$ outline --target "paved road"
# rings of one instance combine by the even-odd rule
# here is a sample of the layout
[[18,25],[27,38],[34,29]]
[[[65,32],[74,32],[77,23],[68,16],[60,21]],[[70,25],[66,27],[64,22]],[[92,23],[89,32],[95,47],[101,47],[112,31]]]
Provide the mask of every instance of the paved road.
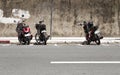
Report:
[[58,45],[54,44],[56,45],[40,46],[36,46],[30,45],[30,46],[12,45],[0,45],[0,75],[120,75],[120,64],[52,64],[49,62],[54,61],[105,61],[120,61],[120,45],[103,45],[97,46],[93,45],[91,46],[73,45]]

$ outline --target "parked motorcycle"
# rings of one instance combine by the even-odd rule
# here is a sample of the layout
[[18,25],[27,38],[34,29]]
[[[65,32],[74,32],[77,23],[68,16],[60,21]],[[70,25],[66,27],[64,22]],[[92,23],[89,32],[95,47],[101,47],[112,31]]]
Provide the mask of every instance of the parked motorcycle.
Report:
[[47,45],[47,41],[49,38],[48,34],[47,36],[47,31],[46,30],[42,30],[40,34],[39,32],[35,34],[35,39],[38,45],[39,44]]
[[20,44],[25,45],[29,45],[31,40],[32,40],[32,36],[33,37],[30,31],[30,30],[29,26],[24,26],[22,32],[23,30],[23,33],[21,37],[18,37],[18,39],[20,43]]
[[85,41],[81,44],[86,45],[84,44],[89,45],[90,45],[91,42],[95,42],[98,46],[99,44],[100,46],[101,42],[100,40],[104,38],[103,37],[100,32],[99,30],[98,32],[98,27],[96,26],[95,25],[92,31],[93,31],[92,35],[91,33],[89,33],[88,40]]

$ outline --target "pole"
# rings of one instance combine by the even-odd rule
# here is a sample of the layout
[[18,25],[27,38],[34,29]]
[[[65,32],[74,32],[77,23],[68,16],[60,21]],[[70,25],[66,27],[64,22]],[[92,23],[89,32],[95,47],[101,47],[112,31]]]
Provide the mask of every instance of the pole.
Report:
[[91,5],[93,5],[91,0],[90,1],[90,10],[91,8],[90,15],[90,19],[92,22],[93,10],[93,6]]
[[53,11],[53,0],[51,0],[51,5],[50,10],[51,8],[50,19],[50,40],[52,37],[52,23]]
[[117,10],[118,14],[118,20],[119,32],[119,36],[120,34],[120,27],[119,22],[120,24],[119,19],[119,0],[118,1],[118,12]]

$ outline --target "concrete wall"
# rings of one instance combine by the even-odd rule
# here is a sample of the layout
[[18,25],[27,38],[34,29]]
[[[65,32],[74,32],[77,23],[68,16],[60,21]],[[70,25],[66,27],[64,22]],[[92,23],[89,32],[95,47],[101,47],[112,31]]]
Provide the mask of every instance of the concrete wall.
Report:
[[[104,36],[120,36],[120,31],[119,16],[119,12],[120,14],[118,7],[120,7],[119,0],[53,0],[53,20],[52,35],[55,36],[84,36],[84,34],[83,30],[81,26],[78,26],[78,24],[84,21],[88,21],[92,19],[94,21],[95,25],[98,25],[100,29]],[[51,4],[51,0],[16,0],[18,1],[10,0],[0,0],[0,9],[3,9],[5,12],[4,16],[9,17],[13,16],[9,13],[11,13],[11,9],[22,9],[30,11],[31,17],[25,22],[30,25],[31,29],[33,36],[36,32],[34,25],[34,24],[38,22],[39,20],[44,19],[46,26],[47,24],[48,35],[50,32],[50,21],[51,7],[50,9]],[[5,25],[4,28],[8,27],[6,31],[8,32],[6,32],[0,33],[1,35],[0,36],[16,36],[16,32],[14,30],[15,28],[13,30],[12,32],[9,32],[11,26],[16,27],[14,26],[16,25],[9,25],[9,28],[8,25]],[[3,29],[2,27],[0,30],[2,31]],[[3,25],[2,23],[0,26]],[[5,4],[7,5],[4,5]],[[10,10],[7,10],[8,9]]]

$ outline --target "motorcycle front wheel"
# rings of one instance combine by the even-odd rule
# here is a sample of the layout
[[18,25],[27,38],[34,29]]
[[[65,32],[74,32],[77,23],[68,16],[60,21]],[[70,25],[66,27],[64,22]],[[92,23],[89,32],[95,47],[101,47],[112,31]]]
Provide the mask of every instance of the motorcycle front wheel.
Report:
[[102,44],[101,43],[99,38],[97,34],[96,37],[95,43],[98,45]]

